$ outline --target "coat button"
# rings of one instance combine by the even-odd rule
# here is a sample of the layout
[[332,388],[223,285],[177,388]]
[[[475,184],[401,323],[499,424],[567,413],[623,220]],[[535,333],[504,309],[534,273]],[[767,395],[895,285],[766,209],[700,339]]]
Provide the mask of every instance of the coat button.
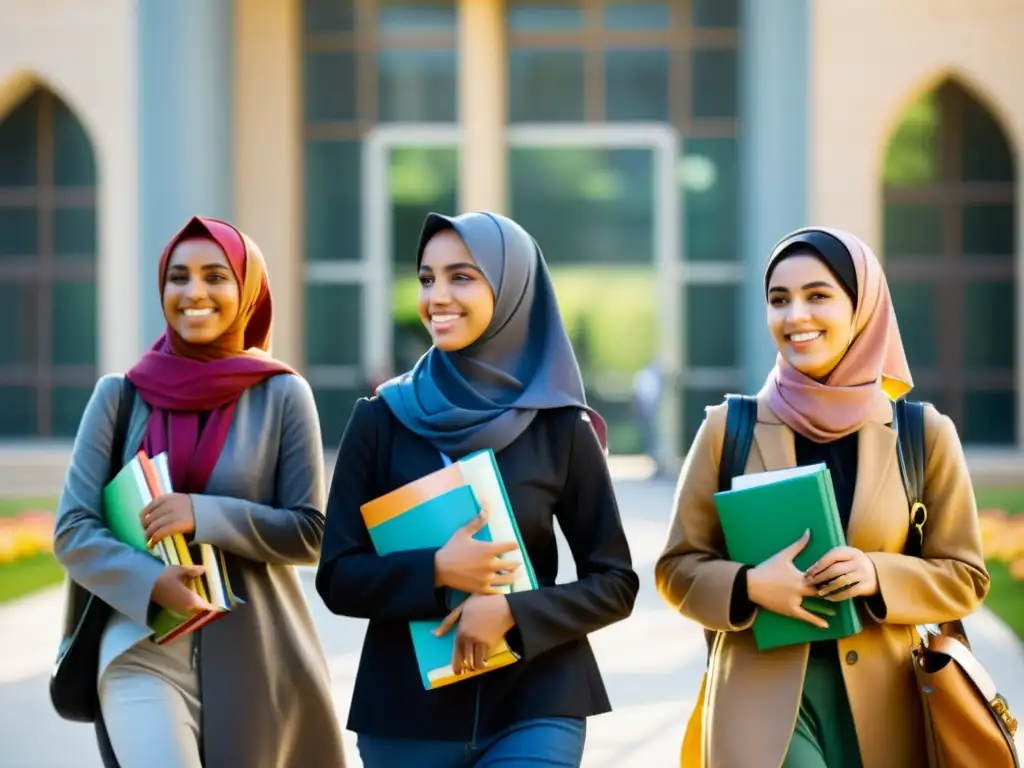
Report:
[[845,659],[847,664],[852,665],[856,664],[858,660],[858,655],[856,651],[850,650],[846,655]]

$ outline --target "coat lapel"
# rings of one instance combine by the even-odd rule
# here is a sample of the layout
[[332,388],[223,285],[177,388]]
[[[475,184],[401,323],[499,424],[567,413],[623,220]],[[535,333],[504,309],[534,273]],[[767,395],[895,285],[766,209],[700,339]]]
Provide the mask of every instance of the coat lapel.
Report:
[[[861,427],[858,437],[858,463],[855,489],[847,532],[847,540],[850,546],[859,547],[867,533],[873,529],[873,515],[877,507],[876,501],[889,472],[894,470],[897,463],[896,447],[897,435],[888,422],[891,418],[891,404],[886,400],[879,403],[870,420]],[[754,439],[761,470],[768,471],[796,466],[795,441],[793,432],[779,421],[763,404],[759,411],[759,420],[755,428]],[[758,467],[752,465],[751,470],[758,471]]]
[[858,462],[856,482],[847,532],[847,540],[850,546],[861,548],[860,543],[867,532],[873,528],[873,515],[877,507],[876,501],[888,474],[897,462],[896,448],[897,438],[896,432],[887,423],[869,422],[861,428],[858,438]]
[[773,422],[760,422],[755,426],[754,441],[763,471],[769,471],[789,468],[796,465],[795,444],[793,433],[789,428],[780,423]]

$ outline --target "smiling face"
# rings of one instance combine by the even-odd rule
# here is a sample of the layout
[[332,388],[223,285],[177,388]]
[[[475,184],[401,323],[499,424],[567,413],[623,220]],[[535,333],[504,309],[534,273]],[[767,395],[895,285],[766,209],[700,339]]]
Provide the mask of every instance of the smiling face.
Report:
[[240,291],[237,280],[224,253],[217,244],[209,240],[186,240],[176,245],[169,257],[162,298],[164,315],[168,323],[181,338],[190,343],[200,345],[215,342],[231,325],[239,313]]
[[430,334],[435,347],[444,351],[456,351],[467,347],[482,336],[492,319],[495,300],[492,288],[464,243],[454,230],[442,230],[432,237],[424,248],[420,264],[419,275],[420,288],[418,306],[421,319]]
[[809,377],[821,381],[827,377],[844,356],[853,339],[853,302],[829,269],[817,256],[801,254],[787,257],[778,262],[771,275],[768,287],[767,323],[774,342],[781,355],[797,370]]

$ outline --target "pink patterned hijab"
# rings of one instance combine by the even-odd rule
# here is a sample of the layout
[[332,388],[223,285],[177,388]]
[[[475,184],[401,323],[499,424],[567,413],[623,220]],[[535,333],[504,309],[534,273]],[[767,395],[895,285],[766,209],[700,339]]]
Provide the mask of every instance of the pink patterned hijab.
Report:
[[881,264],[868,246],[856,236],[839,229],[813,227],[797,230],[783,238],[774,248],[767,264],[766,276],[781,258],[797,252],[815,253],[827,261],[821,245],[847,251],[856,277],[856,300],[854,309],[852,341],[844,356],[824,381],[817,381],[799,372],[779,354],[775,365],[758,396],[783,423],[800,434],[817,442],[829,442],[853,433],[881,413],[891,413],[888,403],[906,395],[913,386],[889,290]]

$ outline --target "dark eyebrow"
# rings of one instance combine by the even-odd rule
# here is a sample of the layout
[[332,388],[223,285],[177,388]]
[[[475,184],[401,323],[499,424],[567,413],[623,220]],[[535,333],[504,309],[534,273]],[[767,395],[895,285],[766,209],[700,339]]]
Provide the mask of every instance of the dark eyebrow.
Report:
[[[461,262],[447,265],[443,269],[447,272],[452,272],[462,270],[471,270],[483,273],[477,265],[466,262]],[[429,265],[421,265],[420,270],[421,272],[425,271],[432,272],[433,270]]]
[[[204,265],[201,269],[205,271],[219,270],[223,270],[227,271],[229,269],[226,265],[214,263]],[[187,271],[188,269],[185,265],[179,264],[174,264],[169,267],[169,271]]]
[[[824,288],[831,289],[835,289],[835,286],[829,282],[825,281],[813,281],[802,286],[801,290],[810,290]],[[788,293],[789,289],[782,286],[772,286],[767,293]]]

